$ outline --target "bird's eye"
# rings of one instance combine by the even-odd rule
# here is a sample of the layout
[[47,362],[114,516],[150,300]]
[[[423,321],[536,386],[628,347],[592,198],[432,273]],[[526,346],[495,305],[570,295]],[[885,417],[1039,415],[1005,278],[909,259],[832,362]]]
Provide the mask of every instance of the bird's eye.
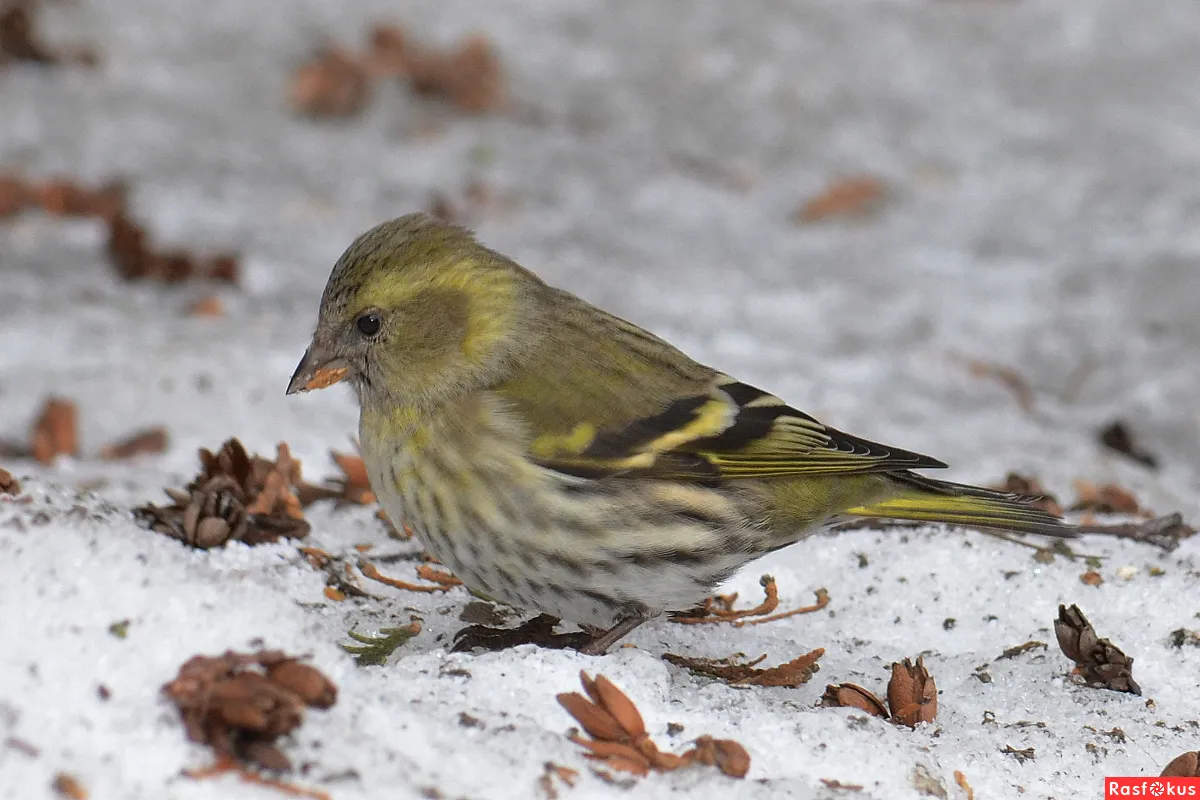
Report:
[[375,312],[368,312],[359,316],[356,320],[355,324],[359,332],[366,337],[373,337],[378,333],[381,327],[381,318],[379,314]]

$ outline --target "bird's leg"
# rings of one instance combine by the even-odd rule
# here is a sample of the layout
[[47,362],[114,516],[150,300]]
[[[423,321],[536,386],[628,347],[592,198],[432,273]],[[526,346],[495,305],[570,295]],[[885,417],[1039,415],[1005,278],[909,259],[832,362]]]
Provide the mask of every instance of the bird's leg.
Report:
[[495,628],[482,625],[470,625],[460,630],[454,635],[451,652],[462,652],[478,649],[495,652],[524,644],[533,644],[550,649],[577,648],[591,641],[591,634],[584,632],[554,634],[553,630],[560,620],[550,615],[541,614],[514,628]]
[[591,639],[578,648],[579,652],[586,655],[603,655],[616,643],[635,629],[655,616],[644,612],[634,612],[620,619],[612,626],[606,630],[598,630],[591,632]]

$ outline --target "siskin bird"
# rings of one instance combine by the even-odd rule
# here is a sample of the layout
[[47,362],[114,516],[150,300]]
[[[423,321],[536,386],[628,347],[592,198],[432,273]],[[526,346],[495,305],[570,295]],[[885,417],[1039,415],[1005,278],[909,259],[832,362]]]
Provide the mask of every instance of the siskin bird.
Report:
[[640,624],[666,611],[691,608],[738,568],[763,554],[798,541],[828,523],[855,517],[891,518],[1069,536],[1062,521],[1014,496],[922,476],[913,471],[946,466],[936,459],[856,437],[827,426],[769,393],[696,362],[652,333],[547,284],[512,260],[479,244],[468,230],[411,213],[362,234],[337,261],[322,296],[316,331],[287,388],[289,394],[348,380],[360,404],[360,444],[373,489],[389,518],[412,528],[423,545],[473,590],[492,599],[578,623],[591,635],[583,651],[600,654]]

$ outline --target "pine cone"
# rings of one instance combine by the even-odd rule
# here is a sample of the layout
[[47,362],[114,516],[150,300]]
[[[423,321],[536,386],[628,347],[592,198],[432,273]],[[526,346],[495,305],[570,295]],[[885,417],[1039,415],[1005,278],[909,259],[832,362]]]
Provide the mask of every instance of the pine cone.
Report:
[[182,665],[176,678],[163,687],[165,693],[180,711],[188,737],[193,741],[205,743],[221,754],[234,756],[265,769],[281,771],[290,769],[289,759],[272,743],[279,737],[291,732],[302,723],[305,707],[329,708],[336,702],[337,687],[319,670],[279,651],[261,651],[245,655],[229,651],[217,657],[195,656]]
[[1078,606],[1059,605],[1059,618],[1055,622],[1055,633],[1062,652],[1076,664],[1079,673],[1090,686],[1141,695],[1140,688],[1132,676],[1133,660],[1107,639],[1099,637]]
[[244,493],[230,476],[219,476],[201,481],[193,481],[188,492],[167,489],[168,495],[175,501],[175,505],[164,508],[149,504],[136,512],[150,528],[201,549],[221,546],[232,539],[241,540],[247,532],[247,516],[244,503]]
[[166,489],[174,504],[164,508],[149,504],[136,510],[135,515],[150,528],[201,549],[221,546],[232,539],[251,545],[277,541],[280,537],[303,538],[311,528],[303,518],[299,500],[293,490],[299,480],[300,464],[290,456],[286,444],[279,444],[277,461],[249,455],[238,440],[230,439],[215,454],[204,448],[199,453],[203,471],[183,491]]

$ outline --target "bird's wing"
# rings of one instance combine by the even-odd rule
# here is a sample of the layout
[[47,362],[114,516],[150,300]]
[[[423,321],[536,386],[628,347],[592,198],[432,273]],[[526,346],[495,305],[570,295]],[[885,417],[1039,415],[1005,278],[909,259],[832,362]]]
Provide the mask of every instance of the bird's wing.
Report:
[[581,419],[567,433],[536,433],[529,452],[536,461],[559,471],[585,477],[631,474],[653,478],[714,482],[729,479],[801,475],[855,474],[945,467],[944,463],[929,457],[854,437],[829,427],[766,392],[719,374],[706,392],[679,397],[648,416],[602,426]]

